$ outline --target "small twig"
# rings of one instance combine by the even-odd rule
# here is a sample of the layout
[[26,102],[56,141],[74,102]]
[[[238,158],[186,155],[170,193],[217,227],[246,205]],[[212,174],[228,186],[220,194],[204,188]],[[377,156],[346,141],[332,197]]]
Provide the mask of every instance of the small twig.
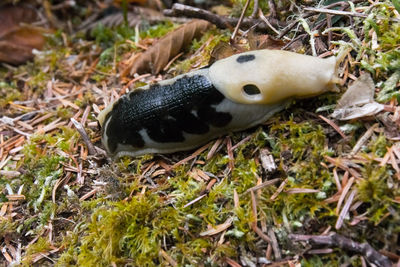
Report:
[[246,12],[250,2],[250,0],[247,0],[241,14],[234,30],[231,36],[230,41],[231,44],[234,43],[234,40],[239,29],[244,17],[245,12]]
[[335,129],[337,133],[341,135],[343,139],[347,140],[348,138],[339,127],[340,126],[338,126],[331,120],[321,115],[318,116],[318,117],[323,120],[333,128]]
[[326,236],[318,235],[304,235],[290,234],[289,238],[294,241],[308,241],[312,245],[325,245],[329,247],[336,247],[353,252],[363,255],[369,262],[375,264],[376,266],[391,267],[392,265],[391,261],[385,256],[376,251],[372,246],[367,243],[361,243],[361,244],[343,236],[335,233]]
[[265,22],[267,26],[277,34],[279,35],[280,34],[278,30],[274,28],[268,20],[264,15],[261,9],[259,9],[259,17]]
[[[345,11],[335,10],[324,8],[319,8],[305,7],[304,10],[318,13],[323,13],[335,15],[340,15],[357,17],[366,18],[369,16],[366,14],[354,12]],[[400,22],[400,20],[395,18],[391,18],[391,21],[398,22]]]
[[256,18],[257,13],[259,9],[259,0],[254,0],[253,10],[251,15],[250,18]]
[[[217,15],[209,11],[202,9],[186,5],[175,3],[171,9],[167,9],[163,11],[164,15],[169,16],[182,16],[207,20],[217,26],[219,28],[224,29],[228,28],[231,29],[234,27],[231,25],[236,25],[239,20],[238,18],[222,16]],[[248,29],[256,25],[254,30],[261,31],[266,31],[270,29],[261,19],[244,18],[240,25],[244,29]],[[286,23],[278,21],[277,19],[271,17],[267,17],[268,21],[275,27],[285,27]]]
[[169,16],[184,16],[194,18],[203,19],[208,21],[214,24],[219,28],[223,29],[232,27],[232,23],[220,16],[216,15],[213,13],[209,11],[202,9],[186,5],[175,3],[172,7],[171,9],[167,9],[163,11],[164,15]]
[[276,18],[277,16],[276,4],[275,3],[273,0],[268,0],[269,11],[270,15],[272,18]]
[[250,188],[245,192],[256,191],[263,188],[274,184],[282,180],[280,179],[282,178],[274,178],[276,179],[269,180],[253,187]]
[[343,208],[340,213],[337,221],[335,225],[335,227],[337,230],[340,229],[343,224],[344,220],[347,215],[347,214],[349,211],[350,207],[353,202],[355,195],[356,197],[357,191],[355,188],[350,194]]
[[[299,23],[299,20],[297,19],[291,23],[284,29],[283,29],[278,37],[278,39],[280,39],[285,35]],[[349,3],[346,1],[342,1],[340,2],[332,3],[332,4],[325,6],[325,9],[333,8],[338,6],[342,6],[343,8],[347,8],[349,7]],[[301,18],[304,19],[308,18],[319,13],[321,13],[317,11],[310,11],[302,16]],[[365,1],[363,0],[353,0],[353,1],[354,4]],[[306,10],[306,8],[303,9]]]
[[97,153],[95,148],[85,130],[81,123],[80,123],[73,118],[70,119],[74,125],[81,136],[88,149],[89,154],[92,155],[96,155]]
[[[328,14],[326,17],[327,19],[327,27],[330,28],[332,27],[332,16]],[[332,40],[332,33],[330,30],[328,33],[328,45],[330,45]]]
[[262,230],[257,226],[257,203],[254,191],[251,190],[250,193],[251,193],[252,209],[252,214],[254,218],[255,221],[251,223],[251,227],[255,233],[257,233],[259,237],[265,241],[269,244],[271,243],[271,239],[268,235],[264,234]]
[[[285,35],[299,23],[299,20],[297,20],[289,24],[286,28],[282,30],[280,34],[277,38],[280,39]],[[313,15],[315,14],[311,13],[307,13],[309,14],[304,14],[302,17],[302,19],[305,19],[312,16]]]
[[171,265],[175,267],[176,266],[178,266],[178,263],[169,255],[162,249],[160,249],[159,254],[160,255]]
[[363,136],[362,135],[354,146],[350,154],[352,156],[356,154],[361,148],[369,139],[372,135],[376,128],[377,129],[379,126],[379,124],[377,123],[372,126],[365,132]]
[[271,243],[274,252],[275,258],[275,260],[281,260],[282,258],[282,254],[280,249],[279,246],[276,236],[272,228],[271,228],[269,229],[268,230],[268,235],[271,239]]

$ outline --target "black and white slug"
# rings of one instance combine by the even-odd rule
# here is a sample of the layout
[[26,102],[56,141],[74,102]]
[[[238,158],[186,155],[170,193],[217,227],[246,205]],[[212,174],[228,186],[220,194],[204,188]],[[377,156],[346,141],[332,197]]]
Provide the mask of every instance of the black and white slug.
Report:
[[201,69],[147,86],[135,89],[108,106],[99,114],[98,119],[101,126],[102,143],[111,157],[119,157],[125,155],[136,156],[148,153],[167,153],[192,149],[212,139],[230,132],[241,130],[260,124],[277,112],[284,108],[288,99],[296,97],[301,98],[314,96],[332,89],[337,81],[337,61],[335,57],[323,59],[285,51],[273,50],[259,50],[239,54],[217,61],[208,68]]

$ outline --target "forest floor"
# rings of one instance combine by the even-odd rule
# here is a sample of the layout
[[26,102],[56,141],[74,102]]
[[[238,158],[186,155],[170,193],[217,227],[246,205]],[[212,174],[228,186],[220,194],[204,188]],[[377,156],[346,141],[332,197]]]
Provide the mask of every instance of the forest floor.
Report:
[[[0,27],[0,265],[81,266],[350,266],[400,266],[400,1],[251,1],[247,7],[245,1],[206,1],[196,9],[185,5],[163,6],[162,1],[143,1],[39,1],[0,6],[0,16],[9,18]],[[211,62],[239,52],[263,48],[285,50],[322,57],[344,54],[339,70],[339,92],[331,92],[306,100],[297,99],[262,125],[218,138],[192,151],[111,159],[105,155],[97,119],[99,112],[129,90],[207,66]],[[355,106],[354,118],[337,118],[332,115],[342,94],[363,76],[372,78],[373,99],[367,103],[379,108],[365,113]]]

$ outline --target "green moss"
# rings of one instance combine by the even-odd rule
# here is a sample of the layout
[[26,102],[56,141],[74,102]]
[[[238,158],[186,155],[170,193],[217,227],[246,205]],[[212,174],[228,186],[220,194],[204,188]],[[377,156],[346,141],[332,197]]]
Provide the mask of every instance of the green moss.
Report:
[[380,135],[379,137],[374,140],[371,141],[368,147],[369,147],[372,152],[377,156],[380,157],[384,157],[387,151],[387,147],[389,146],[388,141],[385,137],[384,135]]
[[273,138],[275,144],[272,151],[273,155],[278,158],[281,157],[281,164],[280,168],[286,172],[288,176],[288,182],[284,189],[296,188],[317,189],[325,194],[307,193],[286,194],[283,191],[274,202],[269,199],[275,191],[273,188],[262,200],[262,206],[267,218],[271,218],[278,217],[275,211],[286,210],[290,221],[297,221],[301,222],[310,217],[315,217],[322,218],[330,215],[329,209],[320,199],[333,193],[335,189],[330,172],[321,166],[319,162],[324,161],[324,154],[330,153],[325,144],[326,140],[322,127],[314,125],[310,122],[296,123],[292,120],[286,122],[272,125],[268,138]]
[[2,96],[0,100],[0,110],[3,109],[5,109],[8,104],[13,101],[18,100],[21,98],[21,94],[19,89],[16,88],[10,84],[5,82],[0,82],[0,91]]
[[4,237],[11,234],[15,232],[18,226],[18,222],[13,221],[11,218],[2,218],[2,220],[0,222],[0,236]]
[[26,255],[23,261],[23,264],[29,267],[33,258],[34,254],[42,252],[46,252],[50,250],[51,249],[50,247],[51,245],[47,237],[40,237],[35,243],[30,245],[27,250],[26,253]]
[[[400,68],[400,53],[397,46],[400,41],[400,27],[399,23],[390,21],[389,18],[395,18],[392,7],[392,3],[390,1],[386,1],[375,6],[369,16],[364,22],[365,42],[371,41],[370,30],[373,29],[377,35],[378,43],[378,48],[364,47],[361,52],[366,52],[370,56],[363,58],[362,66],[369,70],[373,70],[374,75],[378,70],[380,75],[381,71],[392,73]],[[368,43],[372,45],[372,42]]]
[[227,42],[229,39],[229,35],[227,31],[226,31],[221,34],[221,32],[214,28],[209,29],[200,39],[194,39],[190,47],[190,53],[194,53],[204,45],[207,44],[201,51],[197,56],[188,58],[188,59],[178,62],[172,66],[174,70],[175,70],[176,74],[182,74],[187,72],[191,70],[191,69],[194,64],[199,65],[199,60],[201,61],[200,66],[206,66],[210,60],[210,57],[215,46],[222,42]]
[[368,207],[368,217],[371,222],[378,223],[385,216],[388,211],[388,207],[392,205],[392,200],[396,191],[391,190],[389,186],[392,183],[391,178],[391,172],[385,167],[380,167],[371,165],[366,167],[362,174],[363,178],[357,185],[359,199],[363,201]]
[[174,24],[170,21],[164,21],[166,22],[156,24],[156,25],[150,27],[145,31],[141,31],[140,34],[140,38],[144,39],[145,38],[158,38],[163,37],[163,36],[177,27],[178,26]]
[[[232,5],[233,3],[232,15],[236,17],[239,17],[245,5],[246,1],[247,0],[231,0]],[[268,1],[259,1],[259,8],[261,8],[264,13],[264,14],[268,12],[269,8],[268,3]],[[248,16],[249,16],[252,14],[254,5],[254,1],[250,1],[250,3],[245,15]],[[284,3],[280,3],[281,6]],[[279,1],[282,2],[287,2],[285,1]]]
[[88,225],[88,235],[83,237],[81,240],[80,252],[78,256],[78,264],[83,266],[104,265],[109,265],[113,262],[118,263],[129,262],[128,258],[132,259],[135,264],[140,266],[149,265],[154,265],[158,260],[158,252],[160,249],[164,238],[170,239],[174,239],[177,233],[172,230],[179,228],[179,216],[176,210],[171,207],[163,207],[158,196],[152,194],[134,196],[131,201],[124,201],[113,203],[109,203],[110,207],[99,207],[93,213],[91,221]]

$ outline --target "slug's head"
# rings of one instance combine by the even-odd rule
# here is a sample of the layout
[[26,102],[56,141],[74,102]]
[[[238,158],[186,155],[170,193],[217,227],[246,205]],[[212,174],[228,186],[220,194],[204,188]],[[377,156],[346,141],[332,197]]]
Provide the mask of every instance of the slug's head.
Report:
[[229,99],[237,103],[250,104],[275,104],[292,97],[301,97],[299,98],[314,96],[333,89],[334,85],[337,81],[336,74],[336,61],[335,57],[324,59],[308,56],[286,51],[274,50],[257,50],[238,54],[215,62],[209,69],[209,76],[214,86]]

